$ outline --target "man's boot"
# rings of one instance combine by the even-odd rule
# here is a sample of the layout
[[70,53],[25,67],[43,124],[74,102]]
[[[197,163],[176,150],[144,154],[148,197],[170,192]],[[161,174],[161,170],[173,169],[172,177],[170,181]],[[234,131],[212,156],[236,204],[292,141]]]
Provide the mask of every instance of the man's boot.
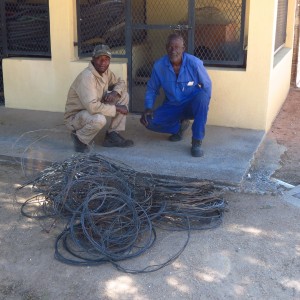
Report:
[[71,134],[71,137],[73,141],[75,153],[76,152],[84,153],[89,152],[89,148],[88,145],[87,145],[80,141],[76,134],[76,132],[74,129]]
[[181,123],[179,131],[177,133],[170,136],[169,135],[169,140],[175,142],[175,141],[179,141],[182,140],[183,135],[185,131],[189,128],[190,122],[190,121],[186,119],[187,120],[182,120]]
[[103,144],[101,144],[105,147],[132,147],[134,144],[132,140],[128,140],[124,138],[118,133],[115,131],[113,131],[109,133],[107,131]]
[[202,149],[201,150],[202,140],[199,140],[193,139],[192,140],[191,155],[194,157],[201,157],[205,154],[204,153]]

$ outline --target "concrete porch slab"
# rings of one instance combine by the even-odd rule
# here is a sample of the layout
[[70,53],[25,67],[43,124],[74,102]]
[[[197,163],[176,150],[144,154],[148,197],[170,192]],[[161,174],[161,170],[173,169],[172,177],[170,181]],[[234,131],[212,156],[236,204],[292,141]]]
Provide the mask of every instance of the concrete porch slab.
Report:
[[300,185],[298,186],[297,186],[284,193],[284,200],[293,205],[297,207],[300,207]]
[[[163,175],[213,180],[211,181],[232,185],[238,185],[250,166],[251,161],[264,136],[264,131],[260,131],[214,126],[207,126],[206,137],[203,143],[204,157],[196,158],[190,156],[191,138],[191,128],[186,134],[183,140],[178,142],[169,142],[166,135],[148,131],[140,124],[138,115],[129,115],[127,121],[127,129],[124,136],[135,141],[135,147],[123,149],[115,148],[107,148],[100,146],[104,135],[104,129],[96,138],[92,150],[105,156],[119,160],[141,172],[148,172]],[[63,124],[63,113],[15,109],[0,107],[0,155],[2,160],[16,158],[36,167],[39,162],[51,162],[64,160],[74,154],[72,143],[69,132]]]

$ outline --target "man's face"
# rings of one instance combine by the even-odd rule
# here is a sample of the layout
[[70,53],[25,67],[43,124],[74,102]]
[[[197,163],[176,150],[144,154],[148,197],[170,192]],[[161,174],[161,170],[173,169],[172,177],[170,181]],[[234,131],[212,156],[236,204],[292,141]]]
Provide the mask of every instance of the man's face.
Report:
[[110,57],[109,57],[105,55],[100,55],[102,56],[94,57],[93,56],[92,61],[93,65],[98,73],[101,74],[102,74],[108,69],[110,62]]
[[177,39],[172,39],[166,46],[167,53],[171,62],[172,63],[176,63],[181,62],[182,59],[182,55],[185,49],[183,42],[181,39],[175,38]]

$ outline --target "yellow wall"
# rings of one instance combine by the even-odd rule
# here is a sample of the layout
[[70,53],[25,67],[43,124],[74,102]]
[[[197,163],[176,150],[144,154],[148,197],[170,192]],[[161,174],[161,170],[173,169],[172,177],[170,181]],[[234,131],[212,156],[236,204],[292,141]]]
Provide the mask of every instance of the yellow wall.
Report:
[[[77,75],[81,71],[88,65],[89,60],[78,60],[76,53],[77,50],[74,45],[76,30],[76,9],[75,0],[49,0],[50,18],[51,46],[52,59],[22,58],[9,58],[3,60],[3,73],[5,100],[5,106],[11,108],[17,108],[39,110],[53,111],[57,112],[64,111],[67,93],[70,85]],[[113,59],[110,68],[118,75],[127,78],[127,64],[115,63]]]
[[209,117],[209,123],[219,125],[234,127],[257,129],[265,129],[265,121],[267,109],[267,105],[269,82],[273,52],[272,49],[273,31],[274,5],[270,5],[272,1],[265,1],[251,0],[249,6],[249,19],[248,42],[247,66],[246,70],[214,69],[209,69],[214,85]]
[[271,126],[282,105],[288,94],[290,86],[293,52],[294,32],[295,14],[297,2],[296,0],[294,1],[289,1],[288,12],[287,26],[288,30],[287,31],[286,42],[285,44],[286,48],[282,49],[274,56],[272,72],[271,71],[269,90],[267,105],[268,105],[265,127],[267,131]]
[[[276,22],[277,0],[248,0],[247,5],[248,48],[246,69],[207,68],[213,82],[213,91],[208,120],[208,124],[233,127],[268,130],[285,99],[289,88],[292,56],[291,50],[284,49],[276,55],[276,62],[273,53],[275,37]],[[7,107],[54,111],[63,111],[69,86],[80,71],[87,66],[89,60],[78,60],[76,48],[73,44],[76,39],[76,21],[75,0],[50,0],[51,47],[52,59],[25,59],[11,58],[3,60],[5,101]],[[293,38],[294,16],[296,0],[290,0],[286,47],[292,49]],[[127,73],[127,64],[112,61],[111,67],[116,74],[125,78]],[[171,16],[177,18],[177,11],[174,10]],[[149,0],[147,5],[151,6],[151,1]]]
[[236,70],[208,68],[213,81],[213,91],[208,122],[210,124],[253,129],[268,130],[286,98],[290,85],[293,39],[294,16],[296,1],[294,0],[289,1],[289,14],[288,18],[286,48],[281,50],[276,56],[278,61],[275,66],[274,57],[274,50],[277,7],[277,1],[268,1],[252,0],[247,2],[247,10],[249,14],[247,18],[249,21],[248,40],[247,66],[246,70]]
[[273,70],[271,75],[269,91],[268,100],[268,108],[266,117],[266,121],[265,128],[268,129],[270,128],[274,119],[278,113],[282,105],[282,99],[286,99],[289,91],[290,85],[291,72],[292,58],[292,49],[287,49],[288,51],[281,59],[280,63],[275,66]]

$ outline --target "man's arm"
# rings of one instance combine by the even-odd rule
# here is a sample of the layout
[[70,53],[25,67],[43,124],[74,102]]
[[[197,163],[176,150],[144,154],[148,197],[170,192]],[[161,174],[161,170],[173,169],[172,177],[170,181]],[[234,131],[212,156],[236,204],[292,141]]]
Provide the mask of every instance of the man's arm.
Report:
[[207,71],[204,66],[202,61],[201,61],[197,64],[196,65],[196,71],[198,79],[198,80],[200,87],[201,88],[207,91],[208,94],[211,95],[212,87],[212,83],[210,78],[207,72]]
[[118,92],[114,91],[110,92],[107,92],[106,94],[101,101],[102,102],[106,104],[114,105],[120,100],[121,96]]
[[145,109],[145,110],[142,115],[140,119],[141,124],[145,126],[148,126],[148,117],[153,118],[153,110],[151,109]]
[[109,69],[108,70],[108,90],[111,91],[115,92],[121,96],[122,96],[124,92],[127,92],[127,86],[125,82],[122,78],[118,77]]
[[123,80],[119,77],[118,79],[116,76],[113,72],[108,69],[107,77],[108,83],[108,91],[105,95],[101,101],[102,102],[106,104],[114,105],[119,101],[122,96],[124,92],[127,92],[127,87],[124,80]]
[[153,107],[159,90],[161,86],[161,83],[158,75],[157,74],[155,66],[154,65],[150,79],[147,84],[147,88],[145,96],[145,109],[140,119],[141,124],[145,125],[143,126],[148,126],[148,117],[153,118]]
[[158,94],[161,86],[161,82],[156,70],[156,66],[154,66],[152,72],[151,76],[147,84],[147,88],[145,96],[145,103],[144,101],[145,110],[148,109],[152,109],[154,106],[155,101]]
[[126,106],[125,105],[121,105],[117,104],[114,106],[116,107],[116,111],[122,114],[126,115],[128,114],[128,110]]
[[93,115],[93,114],[100,113],[106,116],[114,117],[116,114],[116,109],[115,105],[106,104],[99,101],[97,88],[99,88],[97,85],[95,80],[93,76],[87,76],[89,77],[82,78],[80,82],[76,85],[76,93],[78,96],[82,104],[89,113]]

